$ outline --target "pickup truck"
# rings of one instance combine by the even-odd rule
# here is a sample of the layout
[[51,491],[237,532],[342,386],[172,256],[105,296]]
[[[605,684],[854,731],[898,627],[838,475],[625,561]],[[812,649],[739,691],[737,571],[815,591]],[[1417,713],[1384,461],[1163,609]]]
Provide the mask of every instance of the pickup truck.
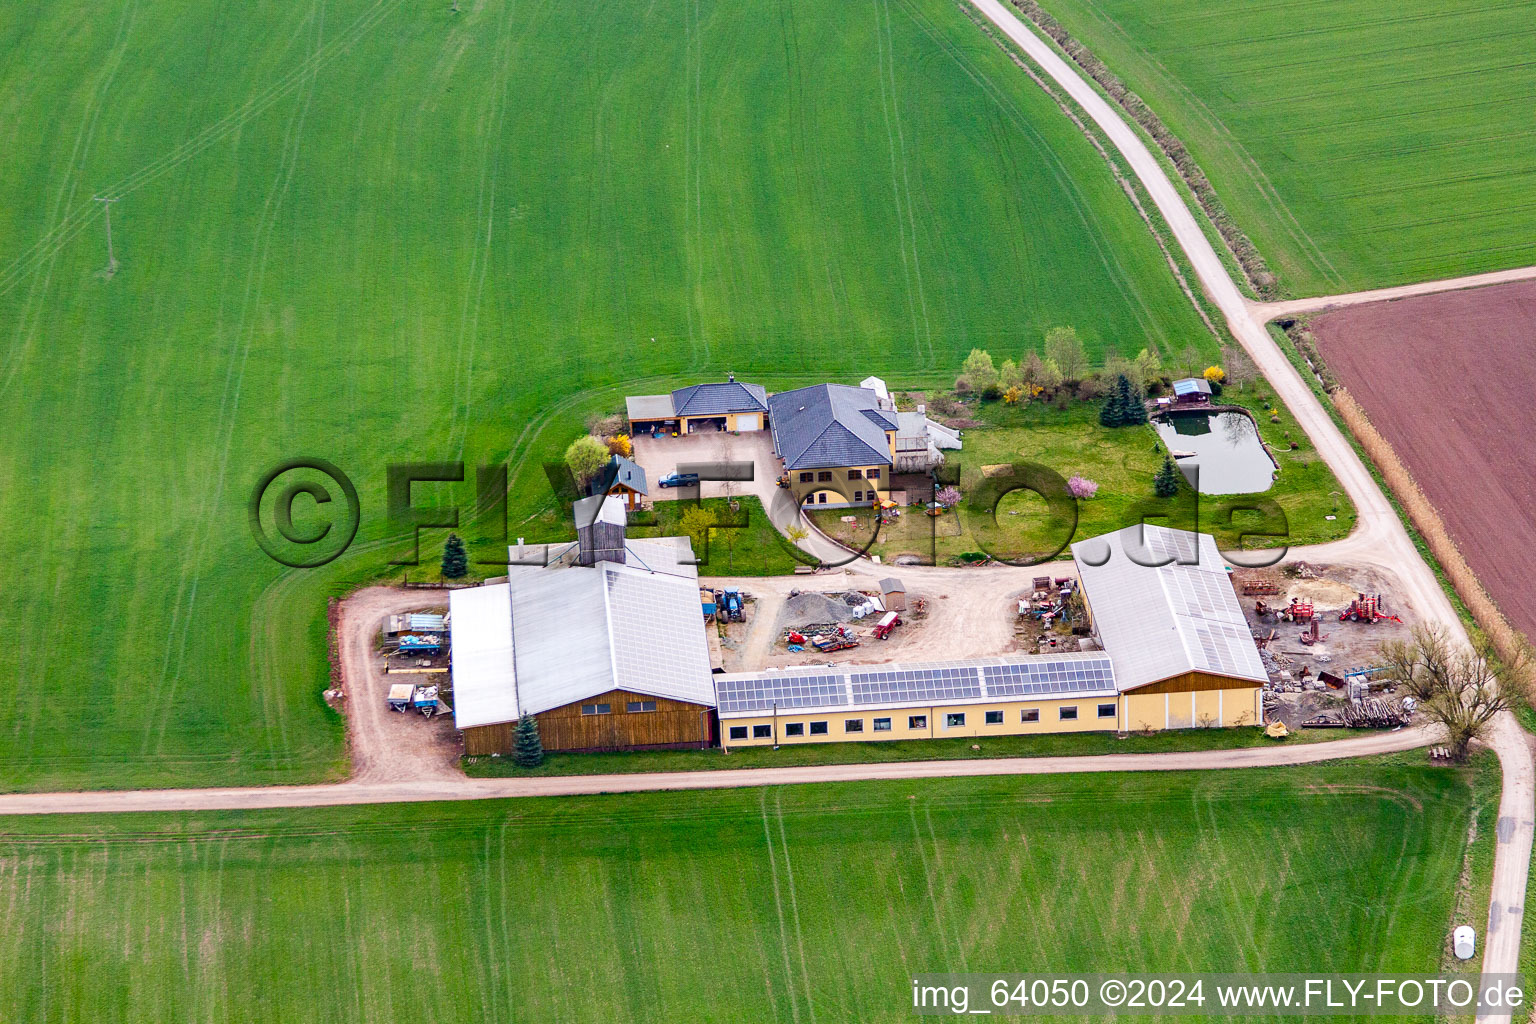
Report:
[[699,475],[695,473],[672,473],[661,478],[658,485],[663,488],[697,486],[699,482]]

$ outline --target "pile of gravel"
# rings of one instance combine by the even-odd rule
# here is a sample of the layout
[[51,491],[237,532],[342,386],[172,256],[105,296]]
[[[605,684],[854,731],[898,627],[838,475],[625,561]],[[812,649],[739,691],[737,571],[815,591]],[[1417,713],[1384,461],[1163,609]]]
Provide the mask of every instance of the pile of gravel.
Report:
[[854,619],[856,607],[848,603],[842,595],[832,595],[816,593],[802,593],[789,598],[786,602],[782,621],[786,626],[805,625],[813,623],[846,622]]

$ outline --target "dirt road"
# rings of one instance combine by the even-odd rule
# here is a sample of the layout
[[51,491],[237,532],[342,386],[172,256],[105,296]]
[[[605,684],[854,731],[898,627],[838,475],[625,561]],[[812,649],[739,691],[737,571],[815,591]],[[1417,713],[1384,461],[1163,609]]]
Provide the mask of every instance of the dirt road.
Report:
[[668,790],[688,790],[853,781],[1096,772],[1197,770],[1293,765],[1411,749],[1428,744],[1431,736],[1417,728],[1344,740],[1201,752],[912,762],[514,779],[469,779],[347,783],[317,786],[0,795],[0,815],[168,811],[243,810],[361,804],[582,795]]
[[[1091,117],[1130,164],[1189,259],[1204,290],[1221,311],[1235,337],[1294,415],[1358,508],[1358,529],[1348,542],[1352,551],[1369,552],[1372,561],[1391,566],[1404,584],[1403,600],[1410,600],[1422,616],[1464,636],[1459,620],[1430,568],[1419,555],[1397,515],[1354,450],[1268,332],[1267,322],[1273,314],[1263,307],[1252,310],[1168,176],[1135,131],[1095,88],[1071,65],[999,0],[971,0],[974,6],[1016,44]],[[1488,738],[1500,758],[1503,774],[1492,897],[1483,961],[1484,972],[1514,973],[1517,968],[1536,805],[1536,770],[1522,731],[1507,712],[1496,720]],[[1506,1013],[1478,1018],[1493,1021],[1509,1020]]]
[[1499,284],[1536,279],[1536,267],[1526,267],[1358,292],[1268,303],[1248,302],[1250,316],[1262,322],[1335,308],[1483,287]]

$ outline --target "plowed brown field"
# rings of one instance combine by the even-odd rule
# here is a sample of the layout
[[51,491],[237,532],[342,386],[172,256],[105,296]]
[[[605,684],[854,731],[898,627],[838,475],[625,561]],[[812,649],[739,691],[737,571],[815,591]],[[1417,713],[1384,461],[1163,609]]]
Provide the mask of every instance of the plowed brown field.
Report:
[[1515,627],[1536,638],[1536,281],[1352,307],[1316,317],[1311,323],[1326,363],[1389,441],[1439,513],[1463,555]]

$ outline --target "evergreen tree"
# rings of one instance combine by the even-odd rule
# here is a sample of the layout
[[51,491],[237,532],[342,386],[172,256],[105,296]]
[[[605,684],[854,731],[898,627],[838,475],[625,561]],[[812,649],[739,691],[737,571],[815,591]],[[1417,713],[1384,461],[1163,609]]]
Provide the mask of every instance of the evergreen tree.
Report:
[[468,575],[468,562],[465,544],[456,534],[450,534],[445,544],[441,564],[441,571],[444,578],[449,579],[460,579]]
[[513,759],[518,766],[528,768],[536,767],[542,763],[544,755],[537,719],[530,715],[523,715],[515,728]]
[[1108,428],[1115,428],[1125,425],[1125,412],[1123,396],[1117,386],[1111,390],[1104,400],[1100,410],[1099,419],[1101,426]]
[[1140,425],[1148,423],[1148,419],[1141,391],[1126,374],[1122,374],[1117,378],[1116,389],[1122,400],[1122,422],[1126,425]]
[[1165,455],[1164,463],[1157,473],[1154,482],[1154,491],[1157,497],[1164,498],[1174,497],[1178,493],[1179,483],[1179,472],[1171,456]]

